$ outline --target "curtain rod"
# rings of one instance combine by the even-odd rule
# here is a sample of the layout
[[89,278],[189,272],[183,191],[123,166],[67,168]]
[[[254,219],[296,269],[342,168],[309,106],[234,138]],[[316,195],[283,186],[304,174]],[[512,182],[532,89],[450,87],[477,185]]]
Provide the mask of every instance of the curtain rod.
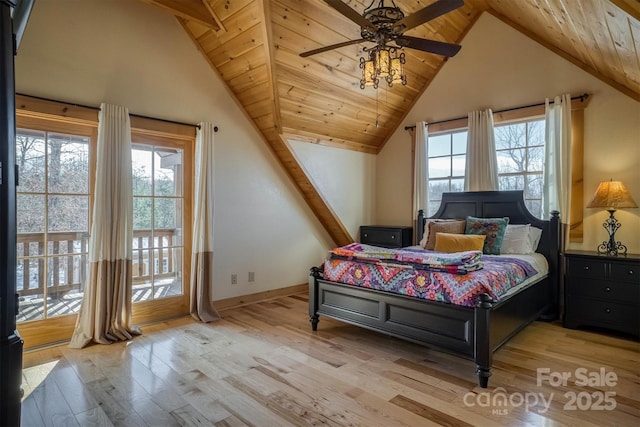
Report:
[[[91,106],[80,104],[56,100],[48,98],[40,97],[18,93],[15,94],[19,96],[23,96],[39,100],[58,103],[61,104],[65,104],[73,107],[77,107],[100,111],[100,107]],[[172,124],[194,127],[200,129],[200,124],[193,124],[164,119],[157,118],[135,114],[130,113],[129,116],[144,119],[159,121]],[[214,132],[218,132],[218,127],[214,125]]]
[[[540,106],[544,106],[545,104],[544,102],[542,103],[532,104],[528,105],[510,108],[497,111],[494,111],[493,114],[496,114],[528,108]],[[450,122],[465,119],[469,116],[459,117],[460,118],[449,119],[433,122],[427,123],[427,125],[432,124],[438,124]],[[585,100],[589,97],[589,93],[584,93],[584,94],[577,96],[571,98],[571,100],[580,100],[581,102]],[[414,124],[413,126],[405,126],[403,130],[412,130],[416,128]],[[553,101],[550,102],[552,105]]]

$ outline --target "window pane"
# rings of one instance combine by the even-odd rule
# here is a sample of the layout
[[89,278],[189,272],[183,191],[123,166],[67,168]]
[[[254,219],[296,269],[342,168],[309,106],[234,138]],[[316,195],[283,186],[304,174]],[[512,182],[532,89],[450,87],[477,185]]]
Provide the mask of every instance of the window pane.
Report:
[[452,134],[453,140],[453,150],[452,154],[465,154],[467,147],[467,141],[468,131],[460,132]]
[[44,232],[45,224],[45,196],[37,196],[18,194],[17,197],[17,213],[16,217],[17,223],[17,233],[40,233]]
[[535,147],[527,149],[528,163],[528,171],[543,171],[544,167],[544,147]]
[[464,176],[465,174],[466,160],[466,156],[462,155],[458,155],[460,156],[453,156],[452,159],[452,176]]
[[545,136],[545,124],[544,120],[537,120],[535,121],[528,122],[529,141],[528,146],[544,146]]
[[182,248],[173,248],[163,250],[156,260],[156,266],[157,277],[154,283],[154,299],[165,298],[182,294],[182,276],[181,272],[182,260]]
[[507,176],[499,176],[499,190],[503,191],[524,190],[524,175],[509,175]]
[[152,208],[152,199],[147,197],[133,197],[133,230],[151,230],[152,226],[151,216]]
[[40,284],[44,269],[44,258],[36,259],[18,260],[17,271],[17,288],[19,296],[19,313],[17,319],[18,322],[29,320],[39,320],[44,318],[44,299],[43,288]]
[[525,149],[512,149],[514,150],[502,151],[497,151],[498,172],[499,174],[503,173],[520,172],[525,171],[526,151]]
[[441,158],[430,158],[428,161],[428,175],[430,179],[435,178],[446,177],[451,176],[451,157],[443,157]]
[[446,135],[430,136],[428,139],[428,156],[430,157],[447,155],[451,155],[451,138],[450,134],[444,134]]
[[464,190],[464,179],[452,179],[451,182],[451,186],[450,191],[453,192],[463,192]]
[[526,146],[526,123],[518,123],[516,124],[512,124],[500,126],[494,128],[495,141],[497,150],[518,148]]
[[154,229],[173,229],[177,228],[176,220],[176,212],[177,204],[181,203],[181,199],[165,198],[154,198]]
[[536,174],[532,175],[527,175],[527,185],[525,191],[525,199],[542,199],[543,189],[543,174]]
[[151,148],[142,148],[142,146],[134,144],[132,150],[132,170],[133,192],[133,196],[152,196],[152,166],[153,158]]
[[430,217],[434,215],[437,211],[440,205],[440,200],[429,201],[427,216]]
[[59,254],[88,253],[88,233],[48,233],[49,240],[48,245],[48,253],[55,255]]
[[443,192],[449,191],[449,180],[429,180],[428,196],[431,204],[431,200],[441,200]]
[[49,196],[48,201],[48,231],[52,232],[75,231],[88,231],[88,196]]
[[17,189],[20,192],[45,192],[45,132],[23,130],[19,128],[16,135],[16,163],[19,168],[19,185]]
[[176,178],[178,176],[182,166],[182,153],[180,150],[170,149],[156,148],[154,159],[154,195],[159,196],[168,196],[181,195],[182,191],[181,184]]
[[133,293],[132,298],[134,302],[152,300],[152,284],[151,269],[153,261],[150,250],[140,250],[138,251],[134,251],[134,257],[132,261],[133,279]]
[[76,193],[88,194],[89,149],[89,139],[85,137],[55,134],[50,134],[48,140],[48,180],[49,192],[54,193]]
[[539,218],[542,218],[542,204],[541,200],[525,200],[525,204],[530,212],[535,216]]

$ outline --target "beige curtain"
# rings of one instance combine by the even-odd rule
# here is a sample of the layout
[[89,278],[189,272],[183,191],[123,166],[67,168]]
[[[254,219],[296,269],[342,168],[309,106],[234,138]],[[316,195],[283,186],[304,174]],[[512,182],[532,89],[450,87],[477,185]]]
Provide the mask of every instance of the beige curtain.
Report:
[[102,344],[108,344],[115,341],[132,339],[132,335],[141,333],[139,329],[131,325],[132,263],[132,229],[133,213],[131,157],[131,132],[128,112],[126,108],[102,103],[99,115],[97,154],[97,166],[94,195],[93,218],[89,243],[89,278],[86,284],[80,311],[70,345],[73,348],[81,348],[93,341]]
[[194,204],[193,251],[191,271],[190,312],[195,319],[205,322],[215,321],[220,318],[212,303],[212,290],[214,278],[213,273],[213,241],[214,219],[214,126],[210,123],[200,123],[196,139],[195,197]]
[[492,109],[487,109],[483,111],[476,111],[468,113],[468,130],[466,160],[464,189],[465,187],[465,191],[490,191],[499,189],[498,182],[497,159],[495,144],[493,117]]
[[561,223],[570,224],[571,174],[571,97],[569,93],[554,98],[553,103],[547,98],[545,102],[545,159],[543,196],[543,218],[549,218],[551,211],[556,210],[561,213]]
[[415,134],[414,169],[413,200],[413,210],[414,220],[417,219],[418,210],[423,210],[426,216],[428,214],[427,210],[428,202],[428,132],[427,122],[421,121],[416,123]]

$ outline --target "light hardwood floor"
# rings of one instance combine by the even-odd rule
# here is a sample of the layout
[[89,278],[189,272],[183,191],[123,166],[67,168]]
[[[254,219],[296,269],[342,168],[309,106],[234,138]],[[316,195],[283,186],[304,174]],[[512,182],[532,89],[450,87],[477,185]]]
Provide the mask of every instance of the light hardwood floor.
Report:
[[[294,295],[223,311],[223,320],[209,324],[198,323],[187,317],[143,328],[143,335],[127,342],[76,350],[61,346],[25,353],[23,426],[60,425],[170,426],[174,425],[217,426],[298,426],[302,425],[361,426],[573,425],[578,426],[638,425],[640,414],[639,342],[590,332],[564,329],[560,325],[534,322],[495,354],[493,375],[487,390],[477,388],[473,362],[321,317],[318,332],[312,333],[308,320],[306,295]],[[538,369],[547,369],[552,378],[563,371],[571,375],[564,385],[553,386],[546,378],[538,385]],[[600,379],[601,371],[610,383],[580,385],[581,373]],[[532,405],[527,411],[522,401],[527,399]],[[548,410],[542,400],[551,401]],[[506,401],[493,397],[502,394]]]

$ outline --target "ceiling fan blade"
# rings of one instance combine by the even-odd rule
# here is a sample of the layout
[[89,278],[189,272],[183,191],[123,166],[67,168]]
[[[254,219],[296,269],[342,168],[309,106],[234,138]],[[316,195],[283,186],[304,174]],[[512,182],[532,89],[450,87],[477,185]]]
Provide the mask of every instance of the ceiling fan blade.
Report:
[[357,24],[361,27],[365,27],[369,28],[373,31],[377,30],[375,26],[372,24],[360,14],[356,11],[348,6],[340,0],[324,0],[325,2],[346,17]]
[[399,34],[434,19],[458,8],[464,6],[464,0],[438,0],[430,5],[400,20],[393,25],[393,31],[397,34]]
[[300,54],[301,57],[307,57],[313,55],[342,47],[360,43],[367,41],[363,39],[358,39],[356,40],[352,40],[328,46],[301,53]]
[[395,40],[395,42],[398,46],[410,48],[436,54],[443,55],[449,57],[455,56],[461,48],[460,45],[436,41],[435,40],[423,39],[404,35]]

